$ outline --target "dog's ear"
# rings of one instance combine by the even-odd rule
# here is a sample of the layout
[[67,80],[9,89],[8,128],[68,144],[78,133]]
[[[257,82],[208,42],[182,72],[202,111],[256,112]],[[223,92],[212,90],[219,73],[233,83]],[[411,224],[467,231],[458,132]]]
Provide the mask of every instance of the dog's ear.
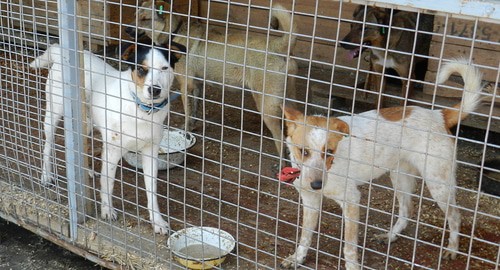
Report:
[[292,134],[295,130],[297,126],[297,122],[303,122],[304,117],[303,113],[291,107],[287,106],[286,105],[283,109],[283,110],[285,117],[285,123],[287,130],[287,134]]
[[135,54],[137,49],[137,45],[130,43],[129,45],[125,45],[126,47],[124,50],[122,46],[123,53],[121,55],[121,59],[127,61],[133,61],[135,57]]
[[391,14],[389,9],[385,9],[376,7],[373,7],[371,11],[371,12],[376,19],[379,24],[387,24],[389,16]]
[[172,41],[171,43],[170,50],[169,60],[171,65],[172,65],[179,61],[179,60],[186,52],[187,48],[183,45]]
[[335,131],[337,131],[342,134],[337,134],[340,136],[344,136],[349,135],[350,130],[349,125],[345,122],[337,118],[332,117],[331,119],[330,117],[329,129]]
[[363,5],[358,5],[354,11],[352,16],[353,18],[357,18],[360,13],[360,12],[364,12],[365,8],[365,6]]

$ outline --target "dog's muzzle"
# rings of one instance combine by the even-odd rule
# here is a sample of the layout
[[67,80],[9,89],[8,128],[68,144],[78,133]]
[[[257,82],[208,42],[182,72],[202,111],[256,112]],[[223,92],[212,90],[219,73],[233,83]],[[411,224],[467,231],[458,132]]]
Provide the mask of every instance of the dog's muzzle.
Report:
[[340,44],[342,48],[347,50],[351,50],[359,48],[359,45],[352,44],[352,41],[349,39],[344,39]]

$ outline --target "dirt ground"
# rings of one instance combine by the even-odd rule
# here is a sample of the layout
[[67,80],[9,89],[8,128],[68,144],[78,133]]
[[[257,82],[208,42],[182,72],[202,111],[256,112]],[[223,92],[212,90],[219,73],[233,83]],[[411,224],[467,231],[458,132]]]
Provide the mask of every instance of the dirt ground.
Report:
[[[238,246],[225,263],[228,269],[276,269],[284,257],[293,252],[299,232],[300,210],[297,193],[293,188],[279,183],[275,176],[283,159],[276,157],[270,134],[261,123],[250,95],[233,90],[220,91],[219,87],[205,86],[204,112],[194,132],[199,142],[188,152],[186,165],[159,173],[158,192],[160,196],[160,208],[167,215],[173,231],[188,225],[219,226],[236,237]],[[368,225],[360,227],[359,243],[364,247],[360,252],[363,264],[375,269],[409,269],[411,264],[416,269],[493,269],[497,261],[500,239],[500,198],[477,193],[478,168],[472,165],[480,162],[484,154],[488,158],[499,157],[498,141],[489,141],[495,147],[487,147],[484,153],[484,134],[476,130],[462,129],[459,134],[469,139],[458,140],[458,201],[463,216],[459,257],[452,261],[439,261],[443,251],[439,247],[447,244],[447,235],[443,230],[443,215],[424,189],[422,197],[415,195],[414,202],[418,209],[400,239],[390,245],[374,241],[373,235],[387,231],[392,221],[392,213],[398,213],[387,176],[374,181],[372,185],[362,187],[363,205],[361,220]],[[34,72],[22,65],[29,60],[25,58],[13,59],[3,53],[0,57],[2,69],[2,94],[1,98],[2,120],[2,154],[8,162],[1,168],[22,171],[19,183],[9,179],[13,183],[30,187],[37,192],[41,190],[37,182],[27,182],[40,177],[40,135],[43,92],[35,82]],[[303,269],[337,269],[344,263],[339,260],[341,253],[341,213],[339,207],[331,201],[325,201],[321,218],[320,235],[315,238]],[[117,176],[123,180],[115,186],[115,204],[122,212],[118,221],[132,227],[147,225],[147,214],[141,172],[125,163]],[[174,126],[182,122],[180,100],[173,102],[170,124]],[[336,83],[352,85],[352,74],[336,71]],[[347,111],[352,109],[348,100],[334,99],[335,109]],[[92,149],[96,154],[92,164],[95,170],[100,169],[98,139]],[[60,161],[58,185],[65,186],[64,167]],[[298,87],[301,101],[312,96],[302,87]],[[10,234],[3,234],[3,244],[12,241]],[[59,151],[63,150],[63,138],[58,137]],[[39,249],[53,249],[45,244],[40,244]],[[61,259],[61,266],[74,259]],[[311,111],[326,112],[310,105]],[[317,74],[325,73],[327,79],[329,71],[317,70]],[[356,105],[355,111],[365,109]]]
[[100,266],[58,246],[27,230],[13,223],[0,219],[0,269],[19,270],[81,270],[102,269]]

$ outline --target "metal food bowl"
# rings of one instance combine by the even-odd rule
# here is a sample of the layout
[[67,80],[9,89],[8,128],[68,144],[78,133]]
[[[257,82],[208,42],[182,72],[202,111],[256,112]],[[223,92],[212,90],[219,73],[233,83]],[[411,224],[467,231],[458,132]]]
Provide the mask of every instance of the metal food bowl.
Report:
[[[160,148],[158,158],[158,170],[164,170],[172,168],[183,163],[185,158],[186,152],[189,149],[196,143],[196,138],[190,133],[179,129],[169,128],[165,128],[163,137],[160,143]],[[129,164],[139,169],[143,169],[142,161],[142,157],[140,153],[132,152],[127,152],[122,158]]]
[[167,245],[174,255],[175,259],[184,266],[191,269],[210,269],[219,265],[223,262],[228,254],[234,249],[236,242],[232,235],[220,229],[211,227],[192,227],[178,231],[171,235],[167,241]]

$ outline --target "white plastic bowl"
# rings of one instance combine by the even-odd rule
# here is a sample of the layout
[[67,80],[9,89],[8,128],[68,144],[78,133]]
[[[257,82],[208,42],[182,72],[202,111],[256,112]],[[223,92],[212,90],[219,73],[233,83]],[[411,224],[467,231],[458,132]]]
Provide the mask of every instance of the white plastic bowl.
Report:
[[[184,162],[186,151],[196,143],[196,138],[190,133],[179,129],[169,128],[165,128],[163,137],[160,145],[160,149],[158,157],[158,170],[164,170],[169,169],[181,164]],[[129,164],[139,169],[143,169],[141,155],[134,152],[127,152],[122,158]]]
[[167,245],[174,255],[175,259],[183,265],[191,269],[209,269],[219,265],[224,261],[227,255],[234,249],[236,242],[232,235],[225,231],[211,227],[192,227],[175,232],[167,239]]

